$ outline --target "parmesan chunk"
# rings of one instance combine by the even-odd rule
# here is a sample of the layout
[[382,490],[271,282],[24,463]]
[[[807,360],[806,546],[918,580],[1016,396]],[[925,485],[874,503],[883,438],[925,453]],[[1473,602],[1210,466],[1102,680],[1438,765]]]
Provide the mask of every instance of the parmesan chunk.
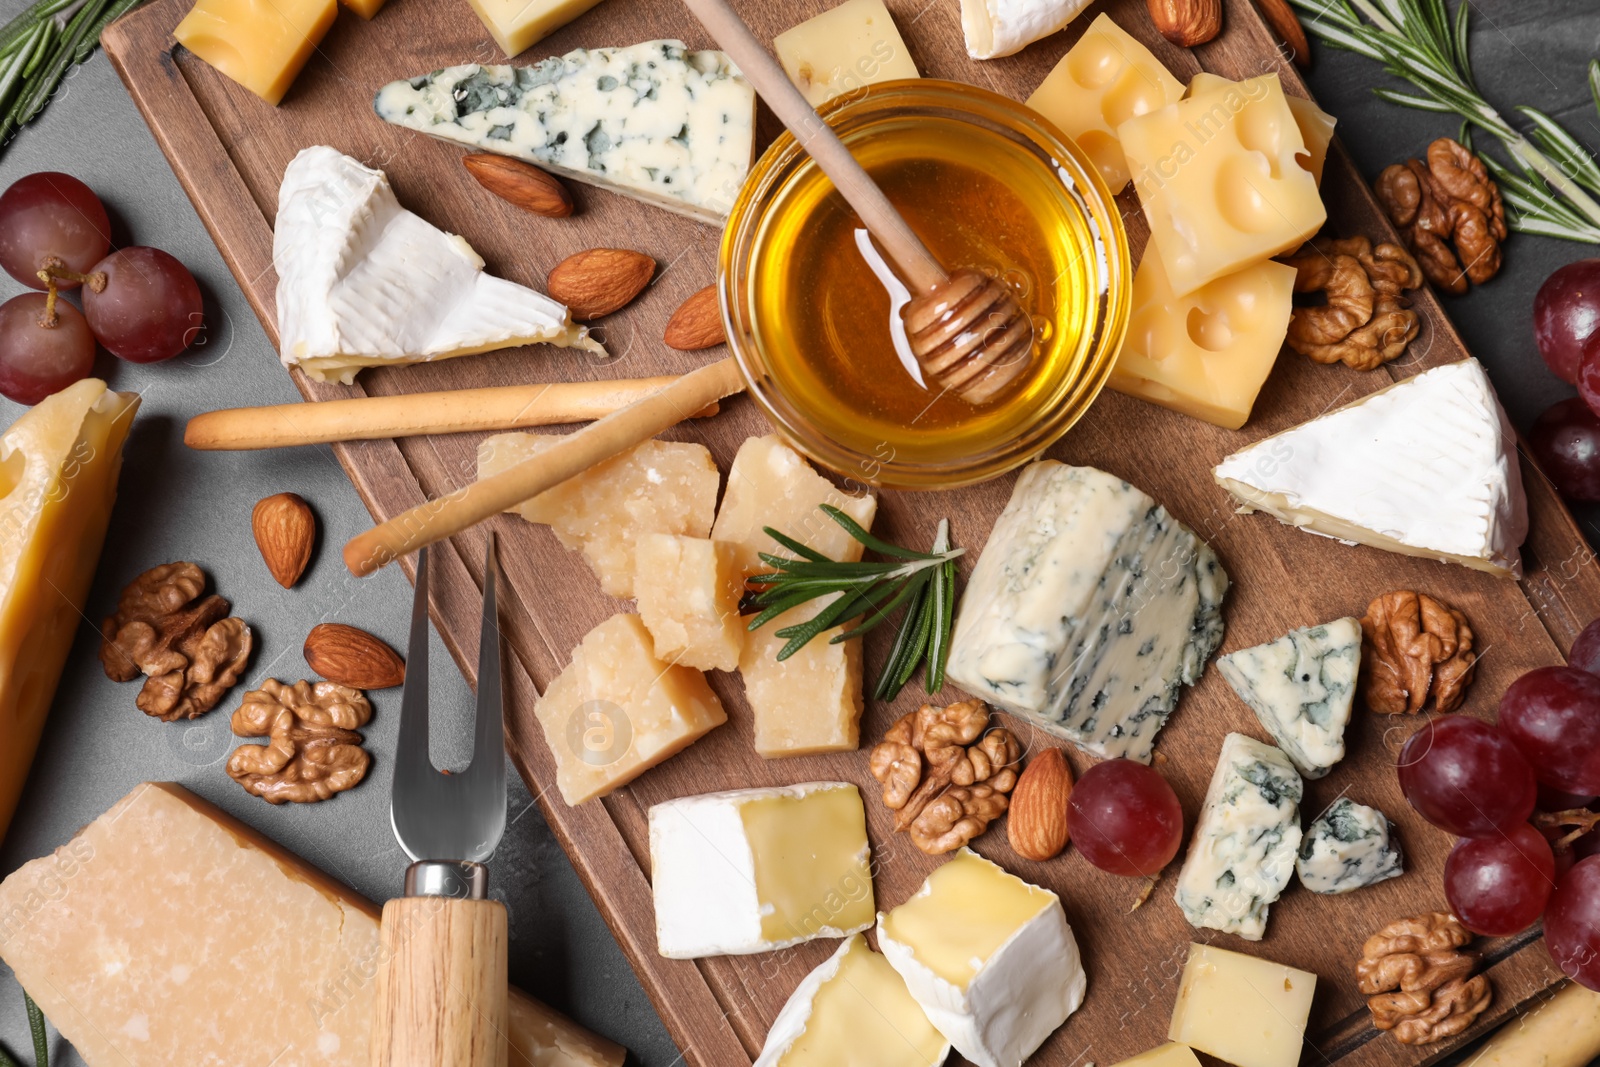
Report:
[[755,749],[764,759],[857,749],[859,741],[859,722],[863,707],[863,675],[860,639],[830,643],[844,628],[836,627],[820,633],[784,662],[775,658],[787,641],[775,632],[814,617],[824,605],[814,602],[789,610],[756,631],[747,633],[739,665],[746,696],[754,714]]
[[734,545],[702,538],[653,533],[639,539],[635,588],[641,618],[653,637],[655,656],[663,661],[700,669],[732,671],[738,666],[744,637],[738,606],[744,588]]

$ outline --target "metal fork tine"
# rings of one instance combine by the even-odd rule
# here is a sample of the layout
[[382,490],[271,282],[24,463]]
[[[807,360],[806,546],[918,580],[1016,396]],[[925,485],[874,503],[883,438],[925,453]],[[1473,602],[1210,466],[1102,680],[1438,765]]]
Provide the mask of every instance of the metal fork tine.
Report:
[[395,784],[424,781],[425,776],[435,772],[430,755],[428,654],[429,650],[428,551],[425,547],[418,552],[411,624],[407,652],[405,680],[397,742]]
[[469,770],[505,778],[504,728],[501,683],[501,636],[498,623],[496,590],[497,580],[496,539],[491,532],[486,552],[480,646],[477,670],[478,682],[474,750]]

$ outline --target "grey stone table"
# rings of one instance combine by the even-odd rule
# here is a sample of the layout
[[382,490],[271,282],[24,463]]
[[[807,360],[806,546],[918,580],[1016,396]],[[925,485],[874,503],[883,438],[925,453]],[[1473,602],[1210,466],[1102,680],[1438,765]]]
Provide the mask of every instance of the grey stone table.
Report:
[[[199,562],[255,630],[258,645],[246,682],[309,676],[299,648],[310,626],[330,618],[362,625],[403,648],[412,590],[397,568],[360,582],[347,580],[336,549],[370,520],[327,448],[240,454],[192,453],[181,445],[182,426],[193,414],[218,407],[297,400],[266,338],[108,62],[99,54],[72,75],[42,119],[20,134],[0,159],[0,188],[37,169],[68,170],[98,190],[112,215],[116,244],[153,244],[172,252],[193,270],[207,296],[209,343],[168,364],[139,367],[102,356],[95,370],[119,389],[141,392],[143,406],[128,446],[118,503],[87,611],[92,620],[107,613],[124,583],[149,566],[179,558]],[[96,627],[80,629],[21,808],[0,853],[0,876],[59,845],[141,780],[178,780],[376,900],[394,895],[405,862],[388,829],[385,757],[393,748],[400,693],[377,692],[368,745],[380,758],[374,781],[327,804],[276,809],[242,792],[220,766],[232,746],[224,713],[187,726],[161,724],[134,709],[135,686],[110,682],[99,668]],[[638,1065],[667,1067],[682,1060],[524,787],[513,773],[509,832],[492,866],[494,891],[511,909],[511,975],[517,984],[630,1048]],[[1600,119],[1584,88],[1585,63],[1600,52],[1600,9],[1590,0],[1469,0],[1478,11],[1473,50],[1484,91],[1500,105],[1534,104],[1560,117],[1591,145],[1600,148]],[[1546,372],[1533,346],[1528,316],[1533,294],[1550,269],[1597,251],[1573,244],[1517,236],[1508,248],[1506,271],[1493,284],[1446,304],[1475,353],[1487,364],[1513,420],[1524,429],[1546,405],[1572,392]],[[1365,59],[1317,47],[1312,87],[1339,121],[1339,134],[1369,175],[1456,128],[1449,117],[1407,111],[1379,102],[1369,91],[1381,74]],[[254,547],[247,518],[256,499],[287,488],[303,494],[317,511],[324,534],[306,581],[286,592],[271,581]],[[432,652],[437,759],[447,764],[470,753],[470,694],[436,638]],[[0,965],[0,1045],[25,1056],[29,1045],[21,995],[9,972]],[[82,1062],[57,1038],[54,1063]],[[22,409],[0,400],[0,425],[9,424]],[[24,8],[23,0],[0,0],[0,20]],[[0,278],[0,301],[21,290],[10,278]],[[1592,540],[1600,540],[1593,511],[1582,515]]]

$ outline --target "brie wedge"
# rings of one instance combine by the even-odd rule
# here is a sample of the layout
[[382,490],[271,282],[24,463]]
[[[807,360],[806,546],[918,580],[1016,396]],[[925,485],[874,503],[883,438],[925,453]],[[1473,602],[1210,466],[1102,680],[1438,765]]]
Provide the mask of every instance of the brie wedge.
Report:
[[976,59],[990,59],[1011,55],[1033,42],[1060,31],[1074,18],[1089,6],[1092,0],[961,0],[962,25],[969,55]]
[[281,360],[287,368],[297,366],[315,380],[349,383],[363,366],[417,363],[536,343],[575,347],[605,355],[604,348],[573,322],[564,306],[539,292],[484,273],[484,262],[463,238],[443,231],[401,207],[384,173],[367,167],[327,146],[314,146],[301,151],[285,170],[274,233],[274,263],[279,277],[276,295]]
[[1328,537],[1410,555],[1448,561],[1502,576],[1521,576],[1520,547],[1528,532],[1528,517],[1514,432],[1481,365],[1471,358],[1424,372],[1227,457],[1214,471],[1215,480],[1240,501],[1242,513],[1262,509],[1285,523]]

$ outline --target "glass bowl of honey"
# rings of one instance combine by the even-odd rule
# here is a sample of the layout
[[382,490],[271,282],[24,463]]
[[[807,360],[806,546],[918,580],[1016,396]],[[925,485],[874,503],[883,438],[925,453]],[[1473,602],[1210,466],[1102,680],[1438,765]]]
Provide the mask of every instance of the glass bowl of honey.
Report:
[[1130,255],[1119,209],[1091,160],[1046,120],[1016,101],[963,83],[916,79],[875,84],[828,102],[821,113],[948,271],[973,267],[1010,284],[1035,327],[1029,367],[1005,390],[980,406],[927,385],[906,340],[900,312],[910,296],[849,206],[787,132],[757,161],[730,215],[721,246],[718,284],[730,346],[756,402],[782,437],[822,465],[867,485],[922,489],[950,488],[992,478],[1032,459],[1061,437],[1088,409],[1108,377],[1126,331],[1131,287]]

